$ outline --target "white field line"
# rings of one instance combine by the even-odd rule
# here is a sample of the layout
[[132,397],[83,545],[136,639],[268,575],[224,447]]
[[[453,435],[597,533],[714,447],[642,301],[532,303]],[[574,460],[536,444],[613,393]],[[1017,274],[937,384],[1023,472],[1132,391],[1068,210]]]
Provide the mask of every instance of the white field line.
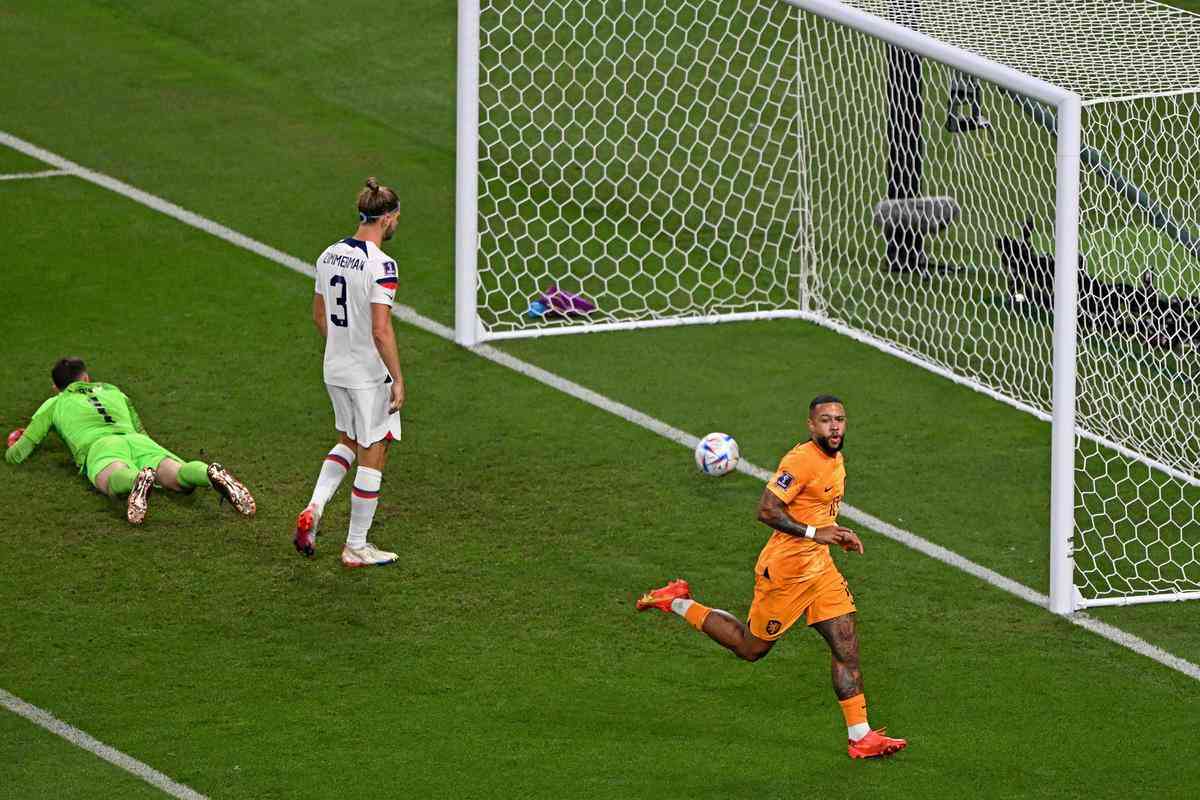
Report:
[[[0,143],[108,189],[309,277],[315,276],[311,264],[104,174],[93,171],[4,132],[0,132]],[[483,345],[472,349],[474,353],[687,447],[694,448],[700,438],[493,347]],[[991,585],[1044,609],[1049,608],[1046,596],[943,547],[877,518],[857,508],[843,504],[840,511],[850,520],[943,563],[968,573]],[[1133,635],[1081,613],[1065,616],[1070,622],[1200,681],[1200,666],[1175,656]],[[392,312],[398,319],[453,342],[453,329],[421,315],[410,307],[401,305]],[[769,479],[771,472],[742,460],[737,469],[764,481]]]
[[0,688],[0,705],[89,752],[155,786],[167,794],[180,800],[208,800],[205,796],[184,785],[180,784],[145,764],[101,742],[84,732],[58,719],[47,712],[20,699]]
[[45,178],[72,174],[65,170],[47,170],[43,171],[20,173],[0,174],[0,181],[9,181]]

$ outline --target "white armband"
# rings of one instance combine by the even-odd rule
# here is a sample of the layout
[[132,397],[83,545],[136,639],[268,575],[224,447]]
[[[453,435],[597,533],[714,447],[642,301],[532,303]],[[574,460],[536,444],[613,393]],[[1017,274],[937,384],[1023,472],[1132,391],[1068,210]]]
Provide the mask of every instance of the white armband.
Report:
[[814,539],[817,528],[812,525],[808,525],[805,530],[804,537],[808,539]]

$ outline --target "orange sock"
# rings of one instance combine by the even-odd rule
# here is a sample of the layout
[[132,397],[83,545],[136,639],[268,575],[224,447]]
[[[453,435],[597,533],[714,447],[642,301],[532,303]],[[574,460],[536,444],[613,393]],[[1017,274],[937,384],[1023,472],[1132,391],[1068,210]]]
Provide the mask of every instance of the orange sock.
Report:
[[839,701],[848,729],[858,725],[865,725],[867,722],[867,718],[865,694],[860,693],[852,697]]
[[712,611],[712,609],[693,601],[690,607],[687,608],[684,617],[688,623],[698,631],[702,631],[704,622]]

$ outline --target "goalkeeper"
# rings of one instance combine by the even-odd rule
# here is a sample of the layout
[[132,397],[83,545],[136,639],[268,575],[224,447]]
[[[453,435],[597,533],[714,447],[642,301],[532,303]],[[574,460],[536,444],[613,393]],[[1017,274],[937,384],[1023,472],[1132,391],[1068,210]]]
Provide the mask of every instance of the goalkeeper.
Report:
[[197,461],[185,462],[146,435],[140,419],[128,397],[115,385],[93,382],[80,358],[61,358],[50,371],[56,393],[41,405],[26,428],[14,430],[9,436],[5,460],[12,465],[25,460],[53,427],[70,450],[79,469],[98,490],[112,497],[128,495],[126,517],[131,524],[140,525],[146,517],[149,494],[156,482],[166,489],[188,493],[197,487],[212,487],[241,514],[248,516],[255,514],[255,501],[245,486],[219,464],[207,464]]

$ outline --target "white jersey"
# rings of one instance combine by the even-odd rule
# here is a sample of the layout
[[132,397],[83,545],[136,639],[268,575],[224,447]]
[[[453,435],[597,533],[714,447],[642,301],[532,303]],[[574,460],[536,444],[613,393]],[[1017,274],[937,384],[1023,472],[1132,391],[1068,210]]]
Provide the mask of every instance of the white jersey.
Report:
[[328,247],[316,262],[315,293],[324,296],[327,330],[324,360],[324,379],[326,384],[351,389],[369,388],[385,383],[389,377],[387,369],[375,346],[372,330],[371,304],[393,305],[397,281],[396,262],[373,243],[351,238],[346,238]]

